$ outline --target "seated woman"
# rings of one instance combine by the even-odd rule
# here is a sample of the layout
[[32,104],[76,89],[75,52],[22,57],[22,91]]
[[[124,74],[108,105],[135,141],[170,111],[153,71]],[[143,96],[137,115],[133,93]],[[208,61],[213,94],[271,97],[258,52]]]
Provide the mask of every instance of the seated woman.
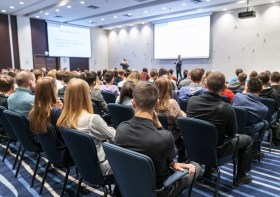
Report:
[[132,107],[132,105],[131,101],[133,97],[132,96],[132,92],[135,86],[135,84],[131,81],[126,81],[123,86],[120,93],[120,97],[119,95],[116,99],[116,102],[114,103],[121,104]]
[[73,78],[75,79],[71,79],[66,88],[64,100],[64,107],[61,115],[57,123],[57,127],[72,128],[81,131],[93,136],[97,151],[97,155],[100,162],[101,171],[103,175],[107,175],[112,174],[111,168],[105,156],[104,149],[103,151],[102,141],[107,140],[113,139],[115,136],[115,129],[107,126],[106,122],[97,114],[93,114],[93,110],[90,93],[90,88],[88,84],[83,80]]
[[167,117],[168,125],[168,130],[172,132],[178,152],[178,161],[181,162],[185,161],[187,159],[186,156],[185,148],[183,142],[182,137],[177,124],[177,118],[182,117],[187,115],[180,109],[179,105],[176,100],[172,99],[172,85],[170,81],[167,77],[161,76],[163,77],[160,77],[154,82],[157,86],[159,90],[159,101],[156,106],[156,110],[158,113],[162,113],[163,115]]
[[115,96],[119,96],[120,93],[118,87],[115,85],[113,85],[114,81],[114,72],[110,71],[107,71],[104,76],[105,82],[106,80],[106,85],[101,85],[100,90],[103,91],[107,91],[112,92]]
[[[47,129],[49,124],[52,124],[56,129],[56,123],[61,113],[63,105],[61,101],[57,96],[57,91],[56,82],[54,78],[50,77],[43,77],[38,80],[36,84],[35,99],[34,104],[30,112],[29,113],[30,127],[32,132],[36,134],[40,134],[47,133]],[[62,138],[59,132],[57,132],[58,139],[62,147],[64,144]]]

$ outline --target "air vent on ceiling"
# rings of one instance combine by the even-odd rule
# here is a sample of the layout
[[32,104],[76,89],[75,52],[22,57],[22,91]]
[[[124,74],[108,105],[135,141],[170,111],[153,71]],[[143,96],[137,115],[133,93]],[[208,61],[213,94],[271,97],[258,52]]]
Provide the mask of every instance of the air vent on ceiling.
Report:
[[132,17],[132,14],[126,14],[122,16],[128,17]]
[[136,0],[134,1],[141,2],[152,1],[150,0]]
[[94,9],[98,9],[99,7],[92,5],[88,6],[87,7],[87,8]]
[[58,16],[54,16],[57,18],[62,18],[64,16],[56,15]]
[[202,3],[202,0],[191,0],[191,2],[196,3]]

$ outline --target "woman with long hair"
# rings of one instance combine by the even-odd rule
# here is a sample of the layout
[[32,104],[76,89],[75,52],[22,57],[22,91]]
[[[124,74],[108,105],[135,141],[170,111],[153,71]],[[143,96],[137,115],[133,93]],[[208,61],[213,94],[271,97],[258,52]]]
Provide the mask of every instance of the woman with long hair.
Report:
[[120,96],[117,97],[115,103],[124,105],[132,107],[132,105],[131,101],[133,97],[132,96],[132,92],[135,86],[134,82],[130,81],[126,81],[123,86],[120,92]]
[[57,123],[57,127],[71,128],[87,133],[90,135],[94,136],[94,140],[96,147],[97,151],[97,155],[100,162],[100,167],[103,175],[107,175],[112,174],[111,168],[105,156],[104,149],[103,151],[102,141],[107,140],[113,139],[115,136],[115,129],[107,126],[106,122],[98,115],[93,113],[93,109],[91,101],[90,88],[88,84],[83,80],[73,78],[75,79],[71,79],[66,88],[64,99],[64,107],[60,116]]
[[163,76],[156,79],[154,83],[158,86],[159,92],[159,101],[156,106],[156,110],[158,113],[162,113],[163,115],[167,117],[168,125],[168,130],[171,131],[174,137],[175,143],[178,150],[178,161],[182,162],[182,161],[186,160],[186,156],[185,149],[183,142],[182,137],[177,124],[177,118],[182,117],[187,115],[180,109],[179,105],[176,100],[172,99],[172,84],[170,80],[165,76]]
[[30,126],[32,132],[36,134],[40,134],[47,133],[47,129],[49,124],[51,124],[55,127],[56,127],[56,123],[61,113],[61,109],[63,106],[62,102],[57,97],[57,88],[55,79],[51,77],[43,77],[38,80],[36,84],[35,99],[34,104],[29,114]]

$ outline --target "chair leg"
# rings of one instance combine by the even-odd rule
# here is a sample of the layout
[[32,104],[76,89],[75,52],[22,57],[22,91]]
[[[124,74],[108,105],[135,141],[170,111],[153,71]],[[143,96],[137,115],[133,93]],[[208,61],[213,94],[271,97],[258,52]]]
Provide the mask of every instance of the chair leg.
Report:
[[15,174],[15,178],[17,178],[21,164],[24,156],[25,151],[24,148],[21,154],[18,166]]
[[17,151],[16,158],[15,156],[15,161],[14,161],[12,169],[15,169],[18,158],[19,155],[21,150],[21,145],[19,145],[19,147]]
[[9,139],[7,144],[6,147],[5,152],[3,156],[2,162],[4,162],[5,159],[8,151],[11,140],[12,139]]
[[236,162],[237,164],[236,159],[234,159],[233,164],[233,187],[237,186],[236,185]]
[[104,191],[104,195],[102,196],[107,197],[108,193],[108,188],[105,186],[103,187]]
[[272,145],[272,141],[273,135],[272,137],[273,134],[272,129],[269,129],[270,134],[270,138],[269,149],[269,153],[271,153]]
[[78,197],[81,184],[81,183],[83,179],[82,176],[79,180],[77,187],[76,194],[75,192],[75,197]]
[[68,178],[69,172],[70,172],[70,168],[68,167],[66,171],[65,178],[64,177],[64,182],[61,194],[60,196],[62,197],[64,194],[64,193],[66,186]]
[[196,176],[196,172],[194,172],[193,177],[193,178],[190,188],[189,186],[189,190],[188,197],[191,197],[192,189],[193,189],[194,181]]
[[217,177],[215,191],[214,196],[216,197],[218,193],[219,184],[220,176],[220,170],[221,169],[217,168]]
[[75,167],[76,173],[77,178],[79,178],[79,174],[78,169],[79,168]]
[[37,172],[40,160],[41,156],[40,152],[39,154],[38,152],[38,157],[36,163],[35,168],[32,179],[30,186],[31,187],[33,187],[34,182]]
[[43,189],[44,185],[48,171],[50,164],[50,162],[48,162],[46,167],[45,170],[41,185],[39,193],[41,196]]

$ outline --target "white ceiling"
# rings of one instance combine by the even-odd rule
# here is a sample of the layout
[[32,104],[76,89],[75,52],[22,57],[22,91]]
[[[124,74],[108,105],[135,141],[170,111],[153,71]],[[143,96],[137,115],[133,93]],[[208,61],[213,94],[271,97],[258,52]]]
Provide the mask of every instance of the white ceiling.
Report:
[[[219,12],[239,8],[244,8],[244,12],[246,10],[247,0],[233,0],[0,0],[0,13],[15,15],[22,15],[34,18],[38,18],[46,20],[61,22],[91,27],[99,26],[100,27],[106,28],[123,25],[130,25],[149,22],[168,18],[207,12]],[[272,0],[250,0],[250,6],[254,6],[263,4],[274,3]],[[95,6],[99,8],[94,9],[88,8],[88,6]],[[195,1],[201,1],[198,3]]]

